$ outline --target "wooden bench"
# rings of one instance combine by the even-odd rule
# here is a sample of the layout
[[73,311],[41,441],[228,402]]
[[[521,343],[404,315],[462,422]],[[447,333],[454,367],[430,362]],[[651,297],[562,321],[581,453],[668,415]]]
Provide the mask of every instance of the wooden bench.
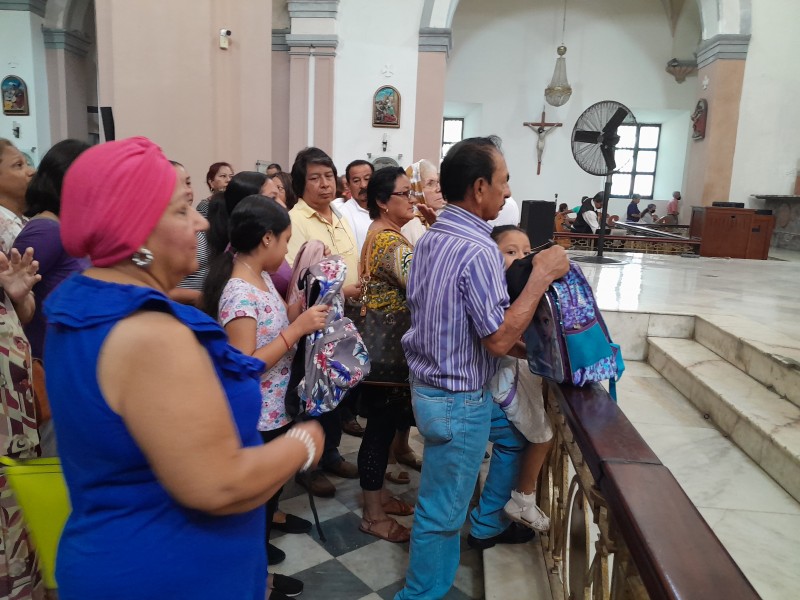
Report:
[[548,383],[545,389],[550,401],[555,400],[608,507],[610,515],[626,546],[650,599],[705,600],[712,598],[744,600],[760,597],[670,472],[661,462],[601,385],[595,384],[581,388]]

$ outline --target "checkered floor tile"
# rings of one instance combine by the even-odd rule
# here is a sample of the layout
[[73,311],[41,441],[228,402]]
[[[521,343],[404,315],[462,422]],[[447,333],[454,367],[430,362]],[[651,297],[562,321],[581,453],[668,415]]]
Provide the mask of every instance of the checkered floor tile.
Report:
[[[363,533],[358,528],[361,518],[361,491],[358,479],[349,480],[327,475],[337,488],[336,497],[328,499],[314,498],[326,542],[321,542],[315,528],[308,535],[273,534],[272,543],[287,553],[285,562],[270,568],[274,572],[296,577],[306,584],[301,600],[391,600],[402,587],[408,563],[408,544],[394,544]],[[462,531],[461,561],[454,586],[445,598],[449,600],[464,600],[482,598],[484,594],[482,563],[480,553],[466,546],[467,526]],[[285,487],[280,504],[281,510],[313,521],[308,496],[303,488],[292,481]],[[411,504],[415,503],[420,473],[405,467],[412,481],[407,485],[386,484],[389,490]],[[360,439],[344,434],[339,449],[348,461],[356,463]],[[409,442],[418,455],[422,456],[422,441],[414,428]],[[410,527],[414,516],[395,518],[404,525]]]

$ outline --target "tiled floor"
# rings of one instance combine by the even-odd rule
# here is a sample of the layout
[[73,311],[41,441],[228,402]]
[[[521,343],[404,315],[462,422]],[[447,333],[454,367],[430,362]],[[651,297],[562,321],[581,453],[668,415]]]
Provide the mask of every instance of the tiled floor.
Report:
[[[360,532],[358,528],[361,517],[359,479],[347,480],[330,475],[330,479],[337,487],[336,497],[329,499],[314,498],[326,542],[321,542],[315,528],[309,535],[274,534],[272,542],[286,552],[288,558],[278,566],[270,567],[272,571],[296,577],[304,582],[303,600],[391,600],[396,592],[402,588],[408,561],[408,544],[394,544]],[[455,600],[483,598],[484,588],[481,555],[466,545],[468,526],[462,530],[461,562],[454,586],[445,598]],[[282,510],[313,521],[308,496],[303,488],[292,481],[285,488],[280,505]],[[406,467],[412,482],[408,485],[387,484],[390,490],[409,503],[415,504],[420,473]],[[344,434],[340,450],[347,460],[356,463],[360,439]],[[422,449],[420,436],[412,429],[411,445],[421,457]],[[394,517],[404,525],[411,527],[413,517]]]

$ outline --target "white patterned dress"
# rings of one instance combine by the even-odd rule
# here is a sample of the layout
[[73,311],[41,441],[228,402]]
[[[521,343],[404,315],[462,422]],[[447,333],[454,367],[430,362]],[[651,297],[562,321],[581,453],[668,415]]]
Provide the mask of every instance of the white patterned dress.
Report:
[[[239,278],[231,278],[226,285],[220,299],[218,320],[223,326],[237,318],[253,318],[256,322],[256,348],[264,347],[277,338],[289,324],[286,307],[267,273],[261,273],[268,290],[268,293]],[[292,419],[285,412],[285,398],[289,380],[291,364],[296,350],[294,346],[261,376],[262,409],[258,424],[258,431],[270,431],[290,423]]]

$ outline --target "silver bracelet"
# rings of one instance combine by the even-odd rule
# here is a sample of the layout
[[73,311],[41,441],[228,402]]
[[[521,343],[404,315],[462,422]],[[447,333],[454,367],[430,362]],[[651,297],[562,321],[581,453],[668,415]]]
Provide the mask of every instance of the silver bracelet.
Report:
[[312,437],[305,429],[293,428],[286,433],[286,438],[294,438],[302,442],[306,448],[308,455],[307,460],[300,469],[300,472],[304,472],[308,470],[313,463],[316,452],[316,445]]

